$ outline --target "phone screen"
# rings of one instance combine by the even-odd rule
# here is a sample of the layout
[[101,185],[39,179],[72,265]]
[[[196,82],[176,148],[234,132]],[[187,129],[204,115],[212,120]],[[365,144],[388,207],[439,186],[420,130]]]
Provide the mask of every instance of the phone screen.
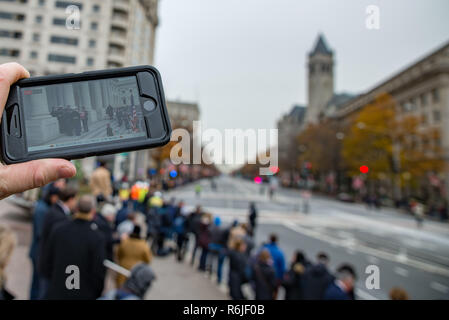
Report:
[[21,97],[24,108],[27,147],[29,152],[121,140],[147,136],[147,131],[140,101],[136,76],[127,76],[108,79],[83,81],[69,83],[21,88]]

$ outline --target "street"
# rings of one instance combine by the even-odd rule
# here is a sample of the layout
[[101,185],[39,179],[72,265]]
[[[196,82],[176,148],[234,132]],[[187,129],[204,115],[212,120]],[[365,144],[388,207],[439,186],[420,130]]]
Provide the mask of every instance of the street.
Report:
[[[174,197],[178,200],[184,200],[188,206],[202,205],[205,211],[220,216],[228,223],[237,218],[240,222],[245,220],[249,201],[255,201],[259,211],[259,226],[256,233],[256,243],[260,244],[267,239],[270,233],[278,233],[280,244],[289,260],[294,250],[299,249],[304,251],[309,259],[313,260],[316,254],[321,251],[328,253],[331,259],[330,265],[333,270],[342,262],[352,263],[356,268],[358,276],[356,294],[359,299],[388,299],[388,294],[393,286],[403,287],[409,294],[411,299],[449,299],[449,225],[426,220],[422,229],[417,229],[415,220],[409,216],[391,209],[382,209],[378,211],[371,211],[361,204],[349,204],[319,197],[310,199],[310,210],[308,214],[300,212],[302,205],[299,190],[279,189],[273,201],[269,200],[267,195],[259,193],[261,186],[249,181],[223,176],[216,179],[217,189],[213,190],[209,181],[201,180],[202,189],[200,197],[196,197],[193,184],[169,192],[168,197]],[[365,282],[368,275],[364,271],[368,265],[377,265],[380,271],[380,289],[366,289]]]

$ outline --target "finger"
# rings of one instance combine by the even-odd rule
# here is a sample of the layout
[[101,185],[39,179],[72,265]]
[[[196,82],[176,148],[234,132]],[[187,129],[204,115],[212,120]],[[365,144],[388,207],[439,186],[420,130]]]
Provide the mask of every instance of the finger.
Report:
[[4,166],[0,167],[0,199],[4,198],[12,194],[39,187],[61,178],[68,178],[73,177],[76,173],[75,166],[69,161],[61,159],[45,159],[41,160],[36,160],[24,163]]
[[0,65],[0,116],[3,112],[3,110],[6,103],[11,85],[20,79],[30,77],[29,73],[24,67],[17,63],[13,62]]

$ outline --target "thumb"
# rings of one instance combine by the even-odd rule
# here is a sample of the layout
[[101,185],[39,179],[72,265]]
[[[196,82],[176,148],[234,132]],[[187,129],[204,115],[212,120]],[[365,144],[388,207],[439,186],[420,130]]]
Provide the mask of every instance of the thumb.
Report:
[[76,169],[72,163],[66,160],[60,159],[44,159],[40,160],[34,160],[29,162],[17,164],[1,166],[0,169],[0,200],[12,194],[39,187],[61,178],[68,178],[73,177],[76,173]]

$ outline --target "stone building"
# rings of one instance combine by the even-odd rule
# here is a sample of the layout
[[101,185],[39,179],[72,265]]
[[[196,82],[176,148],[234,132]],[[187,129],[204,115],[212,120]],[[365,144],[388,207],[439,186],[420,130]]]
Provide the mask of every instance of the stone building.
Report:
[[[41,75],[58,74],[138,65],[153,64],[156,32],[158,24],[158,0],[75,0],[71,1],[53,0],[2,0],[0,8],[0,63],[16,61],[25,66],[32,75]],[[130,179],[143,175],[149,159],[147,150],[127,154],[129,175]],[[82,162],[88,176],[95,166],[95,158],[88,158]],[[74,19],[79,12],[79,25]],[[122,166],[115,163],[115,167]]]

